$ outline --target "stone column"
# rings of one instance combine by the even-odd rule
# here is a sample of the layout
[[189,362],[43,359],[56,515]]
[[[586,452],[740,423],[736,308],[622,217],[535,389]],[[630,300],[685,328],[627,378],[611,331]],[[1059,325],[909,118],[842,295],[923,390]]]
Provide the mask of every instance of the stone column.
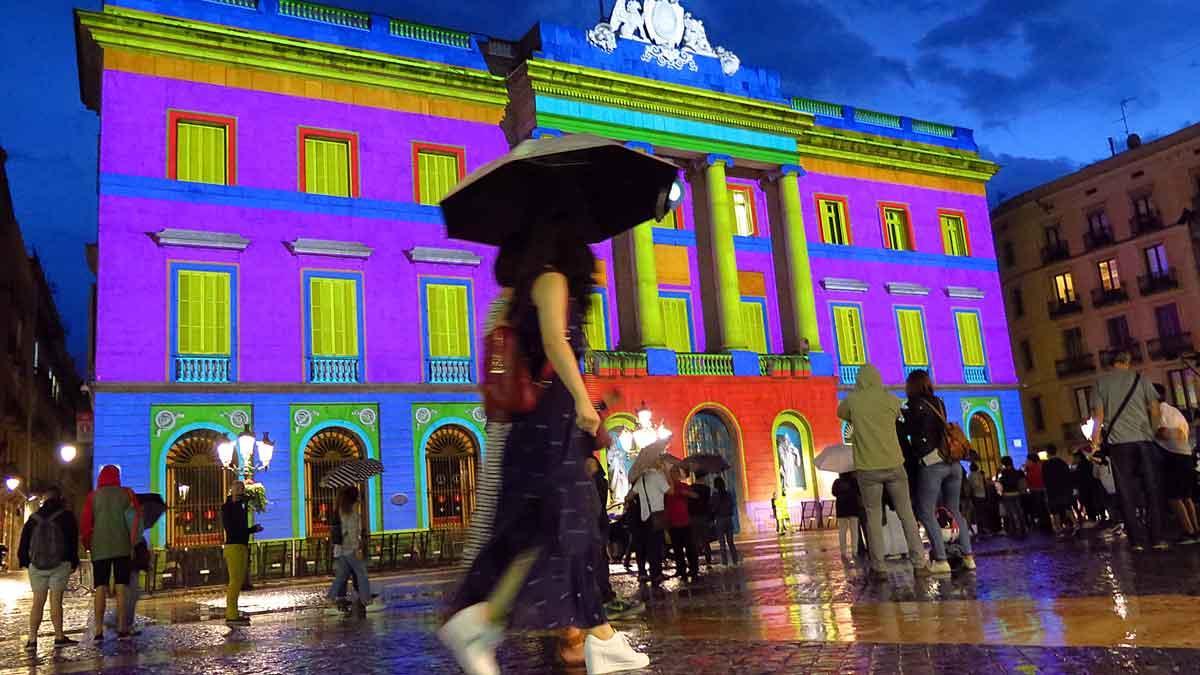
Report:
[[734,241],[734,219],[727,186],[726,168],[734,165],[731,157],[720,155],[709,155],[704,161],[704,177],[711,237],[710,243],[713,261],[720,332],[719,343],[721,351],[732,352],[748,350],[741,318],[741,300]]
[[787,286],[789,292],[790,316],[793,325],[784,331],[790,343],[786,345],[787,352],[796,353],[801,351],[802,341],[806,340],[812,353],[821,351],[816,309],[798,179],[804,173],[800,166],[785,165],[770,178],[777,183],[783,227],[777,230],[783,237],[786,254]]
[[636,294],[636,312],[640,346],[644,350],[665,348],[664,332],[658,292],[658,283],[653,235],[654,221],[647,221],[635,227],[630,236],[633,252],[633,266]]

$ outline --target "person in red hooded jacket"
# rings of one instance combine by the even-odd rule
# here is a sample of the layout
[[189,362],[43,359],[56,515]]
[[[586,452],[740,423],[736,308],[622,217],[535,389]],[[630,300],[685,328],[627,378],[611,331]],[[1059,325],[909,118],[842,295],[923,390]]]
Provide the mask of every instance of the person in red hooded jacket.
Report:
[[95,641],[103,640],[103,625],[109,582],[115,583],[118,600],[117,613],[119,639],[129,638],[129,620],[126,598],[135,543],[139,539],[141,530],[140,513],[136,496],[130,489],[121,486],[119,466],[107,465],[100,470],[96,489],[87,495],[81,522],[81,532],[84,545],[91,552],[95,590]]

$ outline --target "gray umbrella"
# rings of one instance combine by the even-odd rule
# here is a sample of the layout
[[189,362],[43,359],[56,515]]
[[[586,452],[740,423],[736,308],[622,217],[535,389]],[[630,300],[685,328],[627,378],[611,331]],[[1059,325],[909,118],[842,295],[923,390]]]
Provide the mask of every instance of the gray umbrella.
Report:
[[669,439],[663,439],[657,441],[642,449],[640,451],[629,471],[629,480],[631,484],[636,482],[641,476],[655,466],[659,459],[663,457],[665,454]]

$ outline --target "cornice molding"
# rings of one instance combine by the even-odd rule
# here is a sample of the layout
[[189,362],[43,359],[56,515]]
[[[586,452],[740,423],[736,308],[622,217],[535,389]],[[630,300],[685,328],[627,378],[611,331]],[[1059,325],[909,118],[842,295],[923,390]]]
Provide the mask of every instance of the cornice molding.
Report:
[[824,289],[828,291],[857,292],[866,292],[870,289],[870,285],[866,282],[851,278],[827,277],[821,280],[821,284]]
[[298,238],[285,244],[293,254],[302,255],[314,255],[366,259],[371,255],[373,249],[359,242],[303,238]]
[[250,240],[238,234],[174,228],[165,228],[156,232],[148,233],[158,246],[174,246],[243,251],[249,246]]
[[415,247],[404,252],[410,261],[416,263],[451,264],[478,267],[483,260],[480,256],[470,251],[461,249],[430,247]]
[[798,150],[801,157],[821,157],[897,169],[904,169],[924,173],[958,177],[986,183],[999,169],[998,165],[968,153],[903,141],[867,135],[852,131],[820,127],[807,129],[798,142]]

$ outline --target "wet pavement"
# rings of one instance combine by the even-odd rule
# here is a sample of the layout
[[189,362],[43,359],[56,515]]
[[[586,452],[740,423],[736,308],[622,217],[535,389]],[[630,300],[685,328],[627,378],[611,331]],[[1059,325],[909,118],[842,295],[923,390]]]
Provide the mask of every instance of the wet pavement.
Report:
[[[698,583],[684,587],[668,581],[665,594],[652,596],[643,615],[616,624],[652,655],[652,673],[1013,673],[1200,673],[1200,632],[1194,626],[1200,603],[1200,546],[1135,555],[1123,544],[1093,531],[1068,543],[1035,536],[1021,543],[995,538],[978,547],[978,572],[916,581],[904,561],[893,562],[887,582],[867,584],[861,567],[847,568],[837,556],[835,533],[807,533],[785,537],[761,536],[739,542],[747,562],[738,568],[712,568]],[[260,672],[455,673],[456,667],[434,639],[441,594],[454,579],[448,570],[437,570],[382,580],[387,610],[361,619],[329,617],[318,608],[322,586],[264,589],[243,595],[242,608],[255,616],[251,627],[229,628],[220,621],[223,599],[215,592],[151,599],[138,606],[142,621],[153,620],[132,642],[107,641],[52,650],[47,621],[36,658],[21,651],[28,603],[15,577],[0,579],[0,672],[168,672],[191,673]],[[548,638],[528,634],[508,639],[499,651],[503,668],[512,673],[572,672],[556,666]],[[68,600],[68,631],[85,630],[87,596]],[[614,565],[614,585],[625,594],[637,593],[635,580]]]

